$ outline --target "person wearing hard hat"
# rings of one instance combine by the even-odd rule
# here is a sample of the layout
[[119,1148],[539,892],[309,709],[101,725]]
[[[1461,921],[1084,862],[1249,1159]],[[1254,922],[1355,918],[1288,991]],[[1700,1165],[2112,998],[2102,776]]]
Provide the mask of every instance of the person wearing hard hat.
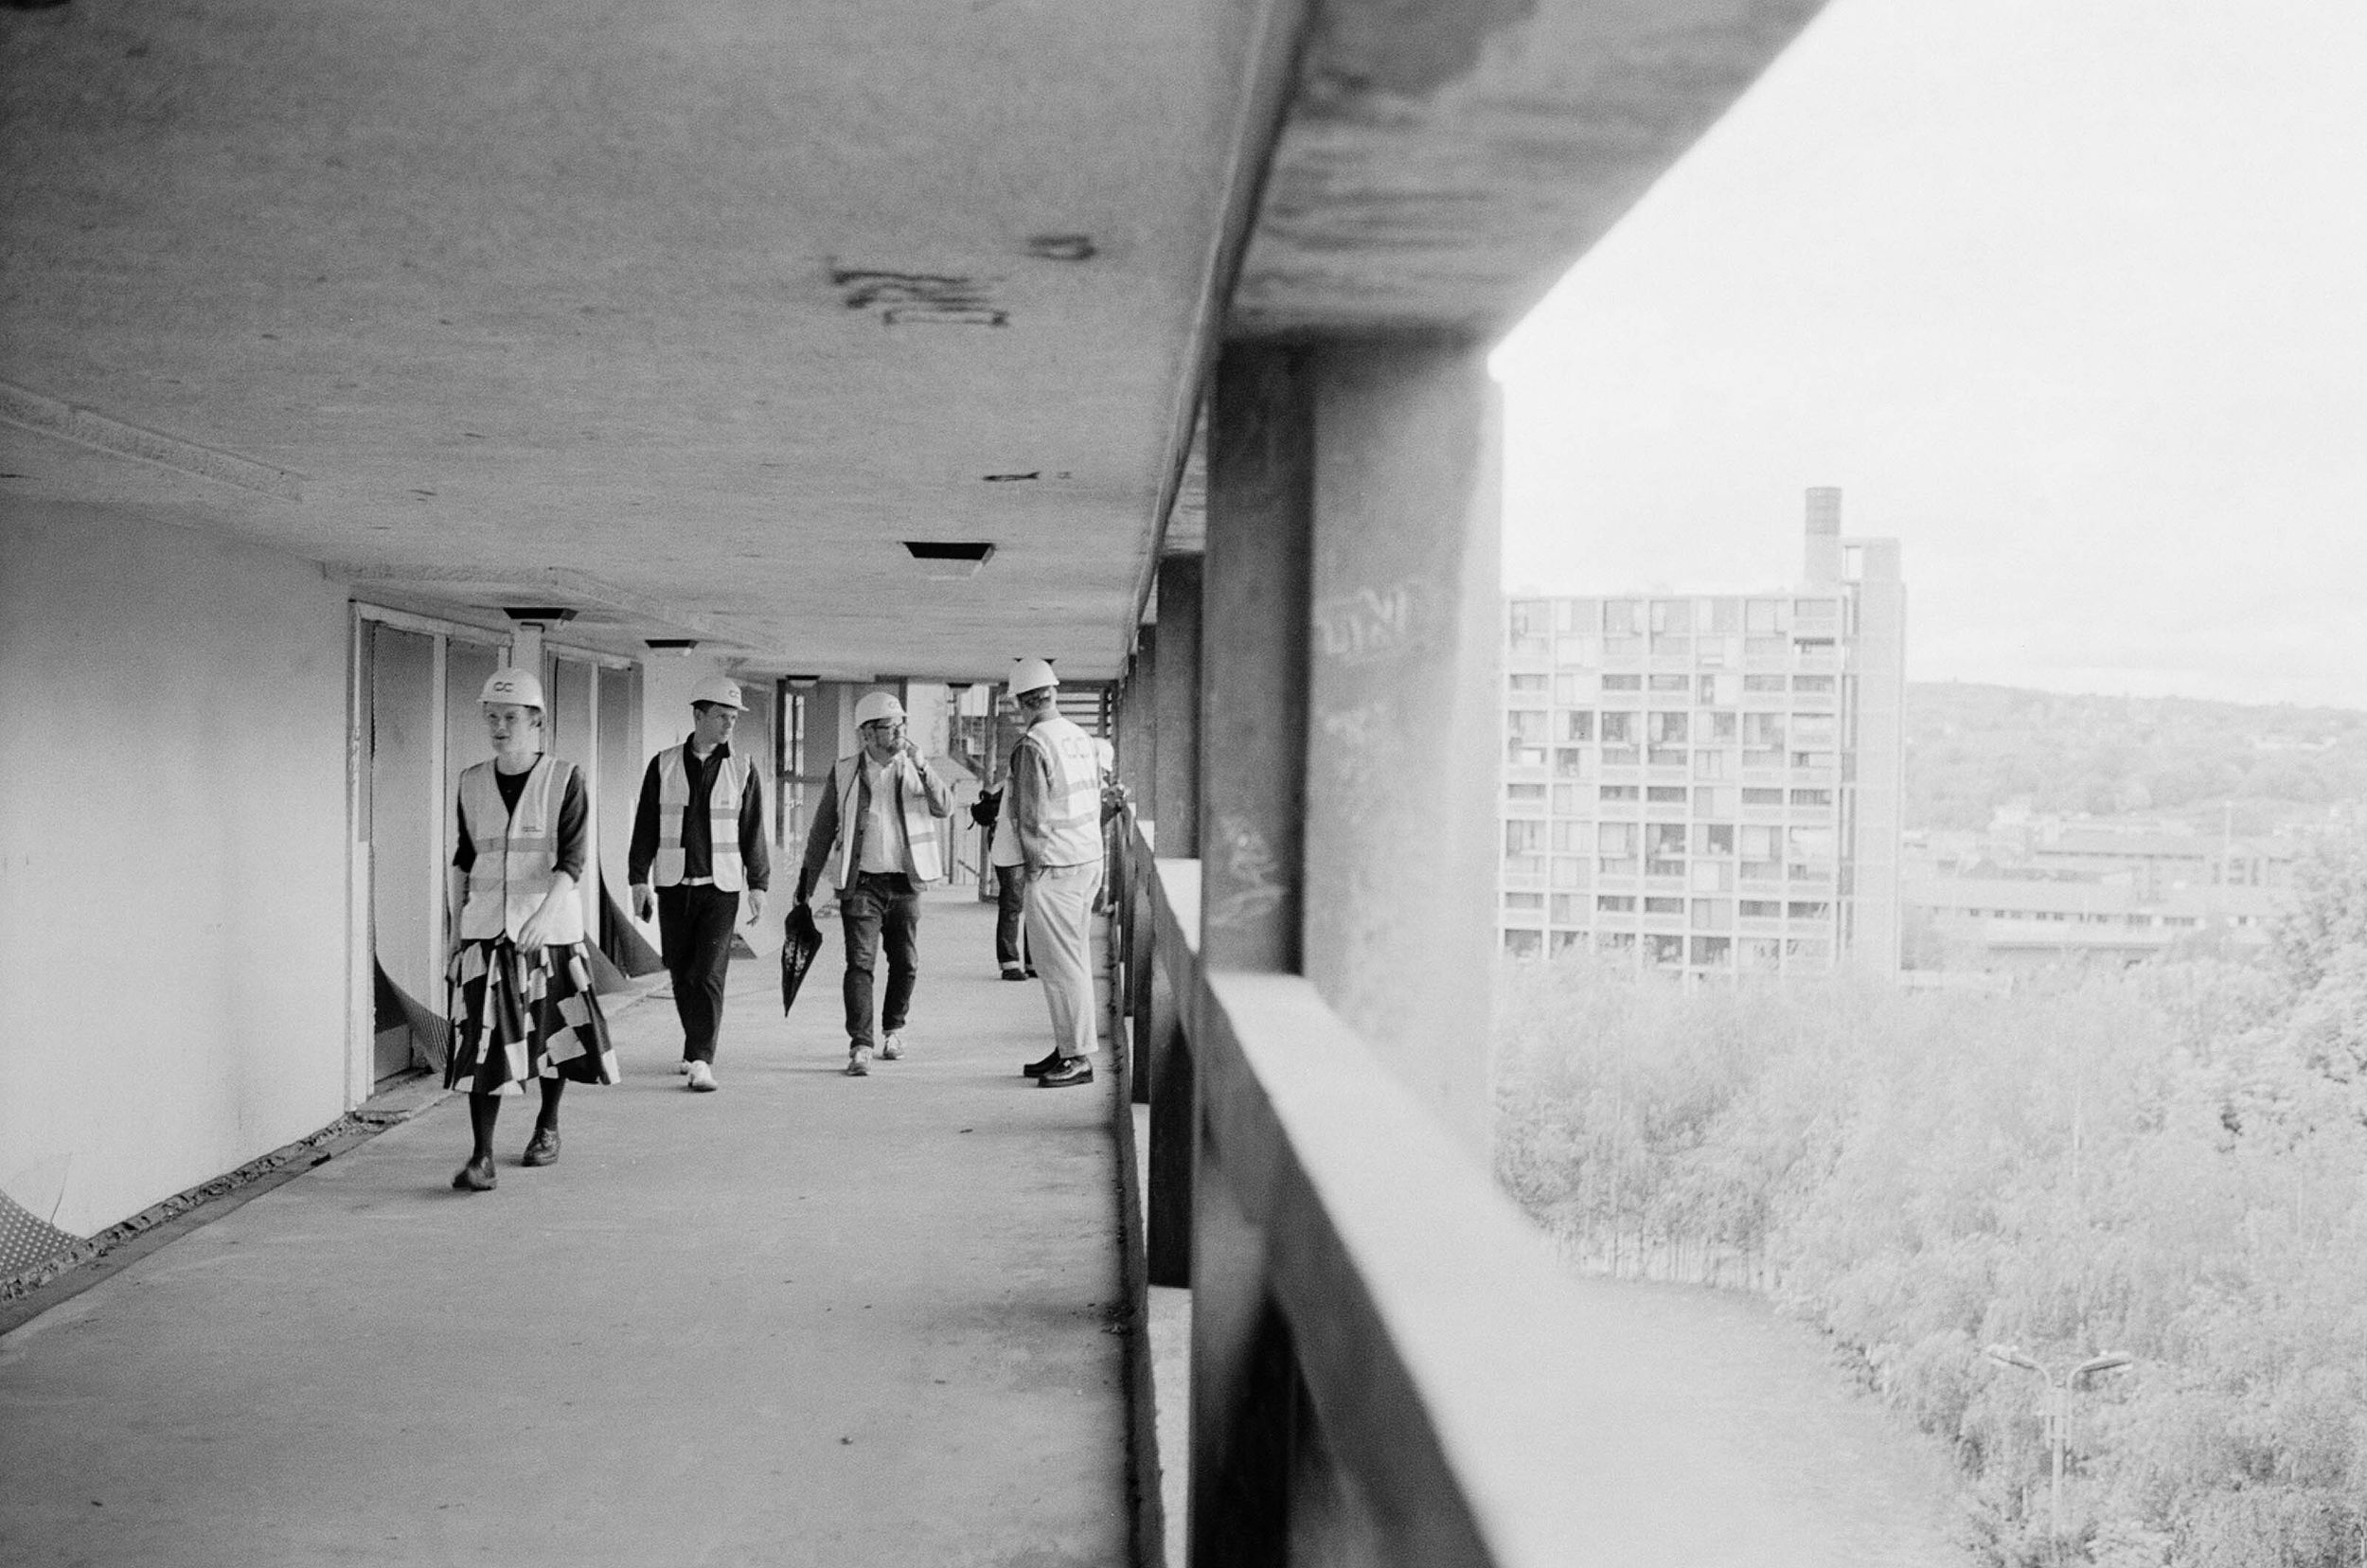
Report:
[[1057,709],[1058,678],[1048,660],[1020,659],[1009,685],[1026,728],[1015,755],[1005,808],[1025,866],[1027,942],[1049,1006],[1054,1041],[1052,1053],[1022,1069],[1043,1088],[1091,1083],[1096,1037],[1095,988],[1091,969],[1090,918],[1103,878],[1103,774],[1095,739]]
[[543,753],[544,697],[536,673],[503,668],[484,684],[481,705],[495,757],[462,771],[456,789],[457,837],[447,893],[449,1011],[453,1031],[445,1085],[469,1096],[473,1149],[452,1185],[481,1192],[496,1186],[491,1144],[502,1098],[523,1094],[529,1079],[541,1090],[541,1111],[521,1163],[528,1167],[554,1164],[560,1151],[558,1110],[566,1082],[615,1083],[620,1076],[593,987],[579,884],[589,858],[589,818],[585,785],[576,765]]
[[627,865],[635,916],[646,921],[654,906],[684,1042],[681,1067],[691,1091],[710,1092],[718,1088],[714,1068],[733,932],[744,900],[750,924],[760,918],[769,883],[770,853],[765,830],[761,781],[749,759],[734,754],[731,739],[743,706],[738,684],[720,675],[702,679],[692,689],[693,731],[684,742],[656,754],[646,768]]
[[843,991],[848,1038],[847,1076],[867,1076],[874,1055],[874,971],[880,951],[885,949],[889,975],[879,1006],[877,1056],[892,1061],[904,1055],[903,1033],[917,982],[920,889],[944,875],[934,819],[952,815],[952,791],[905,736],[905,711],[894,694],[872,691],[859,700],[854,713],[861,743],[858,753],[835,761],[808,834],[796,893],[796,903],[805,904],[827,865],[837,886],[846,959]]

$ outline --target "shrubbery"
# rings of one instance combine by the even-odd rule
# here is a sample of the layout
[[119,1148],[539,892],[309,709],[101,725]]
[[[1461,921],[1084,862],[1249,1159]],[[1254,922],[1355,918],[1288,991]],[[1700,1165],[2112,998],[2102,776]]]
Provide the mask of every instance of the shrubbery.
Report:
[[2048,1462],[2039,1379],[1984,1359],[1983,1345],[2012,1343],[2052,1367],[2119,1350],[2137,1364],[2096,1381],[2075,1402],[2070,1518],[2088,1560],[2116,1568],[2353,1568],[2367,1561],[2367,857],[2346,849],[2321,857],[2274,971],[2187,963],[2025,987],[2012,996],[1914,992],[1847,982],[1684,989],[1575,961],[1511,966],[1502,1012],[1500,1169],[1511,1191],[1581,1257],[1600,1266],[1690,1258],[1696,1277],[1746,1278],[1840,1339],[1881,1395],[1954,1447],[1981,1532],[2000,1563],[2044,1562]]

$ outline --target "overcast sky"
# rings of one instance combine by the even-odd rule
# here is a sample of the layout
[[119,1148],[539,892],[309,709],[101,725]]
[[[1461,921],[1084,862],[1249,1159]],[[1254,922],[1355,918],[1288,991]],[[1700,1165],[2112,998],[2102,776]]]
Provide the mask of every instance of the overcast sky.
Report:
[[1506,584],[1555,592],[1766,587],[1796,576],[1805,488],[1842,486],[1844,533],[1899,536],[1910,590],[1910,677],[2367,706],[2367,5],[2357,0],[1835,0],[1799,42],[1496,353],[1507,396]]

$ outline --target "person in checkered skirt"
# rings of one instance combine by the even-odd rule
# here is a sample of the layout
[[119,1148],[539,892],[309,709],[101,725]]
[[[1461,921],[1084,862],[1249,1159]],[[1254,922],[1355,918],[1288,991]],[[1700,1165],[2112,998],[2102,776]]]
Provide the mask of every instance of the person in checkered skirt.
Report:
[[480,699],[495,756],[462,772],[457,790],[458,832],[448,893],[452,950],[448,971],[449,1013],[454,1026],[445,1086],[470,1096],[472,1152],[452,1182],[455,1188],[480,1192],[496,1186],[491,1145],[502,1099],[537,1084],[542,1107],[520,1164],[533,1167],[556,1163],[560,1149],[559,1107],[566,1082],[615,1083],[620,1076],[590,975],[579,881],[587,864],[589,840],[586,789],[576,766],[543,753],[544,701],[537,674],[505,668],[488,680]]

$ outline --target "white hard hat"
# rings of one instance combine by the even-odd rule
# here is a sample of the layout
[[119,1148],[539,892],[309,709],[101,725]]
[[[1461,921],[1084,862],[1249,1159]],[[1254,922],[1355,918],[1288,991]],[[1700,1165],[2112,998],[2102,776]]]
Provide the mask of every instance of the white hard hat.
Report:
[[1009,682],[1010,690],[1015,697],[1031,691],[1059,686],[1059,678],[1048,661],[1039,658],[1021,658],[1017,663]]
[[881,720],[902,720],[907,716],[899,699],[891,693],[876,691],[864,694],[857,703],[854,717],[858,726]]
[[743,708],[739,686],[730,679],[719,675],[703,678],[693,686],[690,700],[694,704],[703,703],[715,704],[737,710]]
[[495,671],[485,683],[480,695],[480,704],[507,704],[542,709],[546,705],[539,674],[515,668],[503,668]]

